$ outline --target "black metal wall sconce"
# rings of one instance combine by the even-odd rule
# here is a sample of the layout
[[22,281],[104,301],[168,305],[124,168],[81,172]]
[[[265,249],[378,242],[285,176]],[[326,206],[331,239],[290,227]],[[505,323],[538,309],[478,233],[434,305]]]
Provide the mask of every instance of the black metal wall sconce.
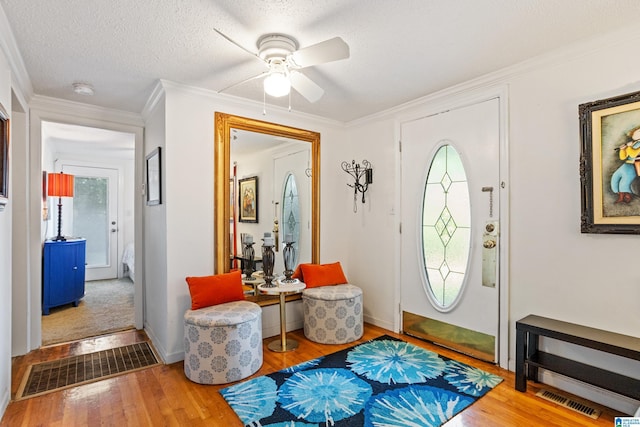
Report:
[[365,204],[365,194],[368,189],[369,184],[373,183],[373,172],[371,163],[366,160],[362,160],[362,165],[352,160],[351,164],[347,162],[342,162],[341,165],[342,170],[349,174],[354,180],[354,184],[347,183],[348,187],[354,188],[354,212],[357,212],[357,197],[358,193],[362,193],[361,201]]

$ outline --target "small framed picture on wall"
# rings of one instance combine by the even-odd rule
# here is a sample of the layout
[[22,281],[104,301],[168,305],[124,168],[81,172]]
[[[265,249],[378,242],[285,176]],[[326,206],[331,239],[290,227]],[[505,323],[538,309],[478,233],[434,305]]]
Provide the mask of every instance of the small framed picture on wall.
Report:
[[146,180],[147,192],[146,204],[150,206],[154,205],[158,205],[162,203],[161,194],[161,147],[158,147],[146,157]]
[[239,216],[238,220],[241,222],[254,223],[258,223],[258,176],[238,180],[239,186],[238,192],[239,198]]

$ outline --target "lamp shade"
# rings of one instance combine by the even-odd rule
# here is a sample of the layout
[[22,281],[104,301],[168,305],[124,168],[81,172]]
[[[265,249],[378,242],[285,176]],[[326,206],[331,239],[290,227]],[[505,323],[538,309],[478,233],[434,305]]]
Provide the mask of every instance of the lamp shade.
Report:
[[66,174],[62,173],[53,173],[48,175],[47,196],[66,197],[74,197],[74,175]]
[[276,97],[281,97],[286,95],[290,93],[291,84],[289,79],[284,73],[276,72],[272,72],[265,78],[264,83],[264,88],[265,92],[271,96]]

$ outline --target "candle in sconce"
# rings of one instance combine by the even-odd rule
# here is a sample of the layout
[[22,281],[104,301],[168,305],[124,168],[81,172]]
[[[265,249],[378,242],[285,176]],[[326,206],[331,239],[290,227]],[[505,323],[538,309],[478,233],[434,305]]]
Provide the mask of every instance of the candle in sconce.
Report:
[[252,244],[253,242],[253,236],[249,234],[248,234],[244,236],[244,244]]
[[292,243],[293,241],[293,235],[291,233],[287,233],[285,236],[285,240],[284,238],[285,243]]
[[274,238],[272,237],[266,237],[262,240],[264,240],[264,245],[267,246],[274,246]]

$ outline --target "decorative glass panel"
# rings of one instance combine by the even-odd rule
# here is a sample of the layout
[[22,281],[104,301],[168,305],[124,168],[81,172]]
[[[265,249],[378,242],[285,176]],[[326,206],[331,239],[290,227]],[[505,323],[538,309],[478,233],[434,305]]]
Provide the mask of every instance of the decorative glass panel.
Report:
[[469,190],[465,170],[458,152],[450,145],[443,145],[438,149],[431,163],[425,185],[422,214],[422,252],[430,299],[436,308],[443,311],[450,310],[460,298],[463,290],[464,280],[469,260],[471,236],[471,216]]
[[73,203],[73,235],[86,238],[86,262],[88,267],[109,266],[109,235],[108,212],[108,178],[86,177],[76,176]]
[[295,178],[293,174],[289,173],[286,178],[283,192],[282,213],[282,230],[283,242],[289,236],[294,242],[293,246],[295,250],[295,256],[293,265],[296,266],[299,254],[300,224],[300,212],[298,192]]

